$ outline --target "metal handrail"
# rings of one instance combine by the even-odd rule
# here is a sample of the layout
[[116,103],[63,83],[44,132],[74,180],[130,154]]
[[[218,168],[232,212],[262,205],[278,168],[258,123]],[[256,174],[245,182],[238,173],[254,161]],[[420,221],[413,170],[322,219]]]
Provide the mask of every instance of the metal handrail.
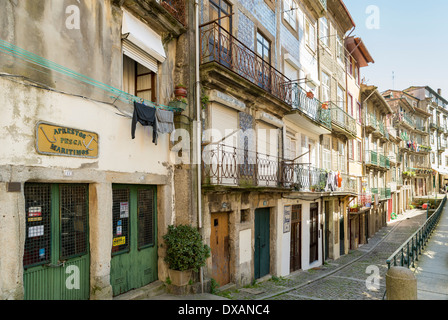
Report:
[[439,206],[436,210],[415,233],[410,237],[386,260],[389,270],[393,261],[393,266],[397,266],[397,259],[398,257],[400,266],[405,266],[409,268],[410,266],[415,267],[415,261],[418,261],[418,256],[421,255],[422,251],[439,220],[447,199],[446,195]]

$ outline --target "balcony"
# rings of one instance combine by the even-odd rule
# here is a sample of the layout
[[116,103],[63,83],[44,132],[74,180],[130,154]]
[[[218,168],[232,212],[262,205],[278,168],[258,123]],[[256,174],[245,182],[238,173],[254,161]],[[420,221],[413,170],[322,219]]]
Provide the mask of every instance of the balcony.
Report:
[[367,115],[368,116],[364,118],[364,125],[367,132],[368,133],[373,132],[377,130],[377,123],[376,116],[373,114],[368,113]]
[[205,24],[200,27],[200,63],[202,65],[214,62],[219,64],[272,95],[281,101],[291,106],[293,105],[292,94],[294,85],[289,79],[276,69],[269,63],[261,58],[253,51],[223,28],[217,22],[211,22]]
[[433,130],[437,130],[438,127],[436,123],[432,122],[430,122],[430,129]]
[[442,140],[443,141],[439,141],[438,144],[438,151],[439,153],[443,153],[446,149],[447,145],[446,141]]
[[184,27],[187,26],[187,21],[185,11],[186,13],[186,5],[185,0],[161,0],[160,4],[169,12],[170,12],[172,16],[184,26]]
[[282,102],[288,105],[294,110],[299,110],[304,115],[319,125],[322,125],[326,130],[331,130],[331,113],[329,109],[322,108],[322,103],[314,97],[308,97],[307,92],[299,86],[297,82],[292,81],[285,76],[244,44],[215,22],[211,22],[201,26],[200,37],[200,61],[202,65],[214,62],[229,70],[233,73],[255,85],[278,99]]
[[206,146],[203,150],[202,179],[203,187],[222,186],[244,188],[257,188],[264,187],[284,189],[291,191],[310,193],[356,193],[357,187],[357,181],[348,175],[341,173],[339,181],[337,172],[329,171],[314,167],[308,164],[297,163],[277,157],[220,144]]
[[391,189],[389,188],[379,188],[378,195],[379,193],[379,200],[387,200],[391,198]]
[[281,187],[285,177],[282,177],[282,169],[281,171],[282,160],[277,157],[221,144],[204,146],[202,158],[203,162],[202,178],[204,185],[221,185],[234,186],[257,187]]
[[365,157],[364,159],[366,166],[378,166],[379,164],[378,153],[374,151],[366,150],[365,153]]
[[361,193],[358,198],[359,204],[363,207],[365,207],[371,204],[372,202],[372,194],[368,193]]
[[357,133],[356,126],[356,120],[334,104],[330,102],[331,107],[331,111],[332,129],[336,132],[345,135],[348,139],[352,139],[356,137]]
[[409,114],[405,113],[403,116],[403,118],[404,122],[413,128],[415,128],[415,123],[413,119]]
[[292,83],[292,92],[291,97],[292,107],[294,110],[298,110],[312,120],[325,127],[329,130],[331,130],[331,114],[330,109],[322,107],[322,103],[314,97],[311,98],[307,96],[307,92],[296,83]]
[[314,11],[319,18],[323,16],[327,10],[327,0],[317,0],[319,1],[313,0],[304,0],[305,4]]
[[417,141],[407,140],[409,141],[401,141],[399,145],[400,148],[405,150],[408,151],[415,153],[427,154],[431,151],[431,147],[426,145],[418,144]]

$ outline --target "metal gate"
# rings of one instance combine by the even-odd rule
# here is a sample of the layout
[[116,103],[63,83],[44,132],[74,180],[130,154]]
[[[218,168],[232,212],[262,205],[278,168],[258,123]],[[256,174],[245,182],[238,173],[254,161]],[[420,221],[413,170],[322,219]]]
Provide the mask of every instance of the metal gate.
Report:
[[113,290],[113,295],[115,296],[133,289],[141,287],[158,279],[157,262],[157,240],[156,187],[151,186],[113,185],[113,207],[112,211],[113,233],[113,237],[111,267],[111,283]]
[[23,260],[24,272],[24,298],[28,300],[77,300],[88,299],[90,291],[89,278],[89,268],[90,264],[89,253],[88,224],[88,185],[82,184],[60,184],[26,183],[24,188],[26,219],[26,236]]

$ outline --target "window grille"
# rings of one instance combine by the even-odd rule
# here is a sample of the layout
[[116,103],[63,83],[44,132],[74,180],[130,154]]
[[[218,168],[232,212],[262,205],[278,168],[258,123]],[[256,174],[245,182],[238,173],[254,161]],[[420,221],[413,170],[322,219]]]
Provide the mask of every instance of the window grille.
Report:
[[129,216],[130,212],[130,193],[129,189],[113,189],[113,207],[112,211],[113,217],[113,236],[114,242],[112,248],[113,253],[121,252],[129,250],[130,232],[130,220]]
[[60,214],[61,220],[60,224],[61,228],[61,246],[60,259],[63,260],[76,256],[82,255],[87,253],[87,226],[88,206],[87,185],[78,184],[74,185],[70,185],[60,184]]
[[47,263],[50,261],[51,241],[51,186],[48,184],[30,184],[26,183],[24,187],[26,219],[26,236],[23,262],[24,268]]
[[139,249],[145,246],[153,245],[154,243],[154,189],[139,189],[138,193],[138,247]]

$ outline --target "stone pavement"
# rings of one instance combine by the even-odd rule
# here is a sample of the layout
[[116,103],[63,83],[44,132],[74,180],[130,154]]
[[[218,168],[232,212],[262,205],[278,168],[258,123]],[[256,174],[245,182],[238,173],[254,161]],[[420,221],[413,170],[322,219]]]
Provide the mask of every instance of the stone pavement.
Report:
[[[426,210],[412,209],[401,215],[379,231],[365,244],[336,260],[326,261],[324,265],[305,271],[301,270],[284,277],[275,277],[268,276],[258,280],[252,285],[241,288],[224,288],[215,294],[207,294],[183,296],[175,296],[167,294],[157,296],[149,299],[160,300],[215,300],[220,299],[243,300],[370,300],[383,300],[386,286],[385,281],[385,275],[387,271],[386,259],[406,240],[413,234],[426,219]],[[369,276],[378,274],[376,283]]]
[[427,245],[415,265],[414,273],[417,279],[417,294],[418,300],[448,300],[448,204],[446,204],[438,224],[429,240]]

